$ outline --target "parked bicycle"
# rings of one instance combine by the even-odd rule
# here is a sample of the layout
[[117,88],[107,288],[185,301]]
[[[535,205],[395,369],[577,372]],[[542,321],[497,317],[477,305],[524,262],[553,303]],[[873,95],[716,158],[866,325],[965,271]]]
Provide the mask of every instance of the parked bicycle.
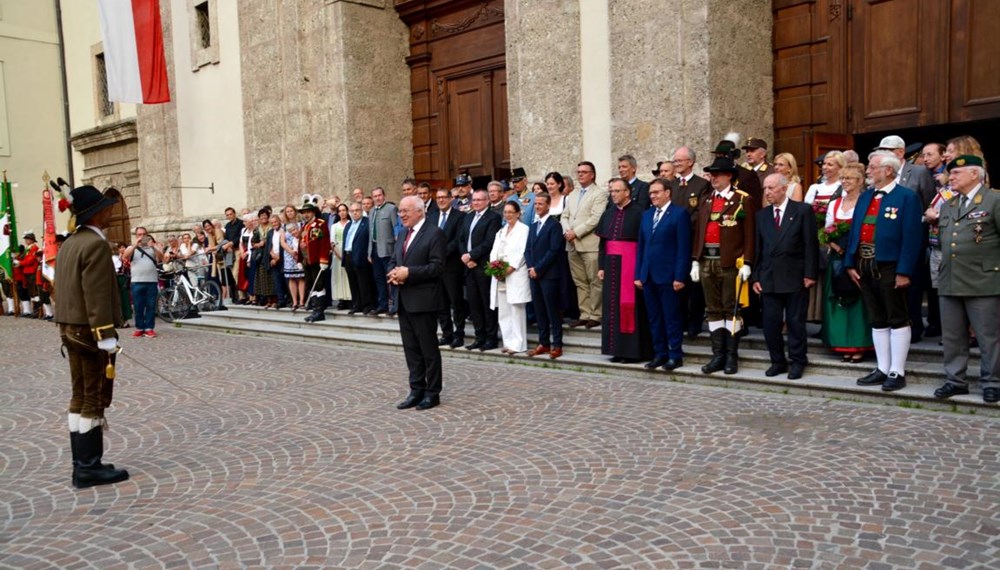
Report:
[[197,285],[192,284],[188,276],[188,269],[168,272],[161,272],[159,277],[169,284],[159,291],[157,299],[157,315],[166,322],[171,323],[179,319],[183,319],[189,316],[193,310],[208,311],[219,309],[222,303],[221,288],[215,281],[203,280]]

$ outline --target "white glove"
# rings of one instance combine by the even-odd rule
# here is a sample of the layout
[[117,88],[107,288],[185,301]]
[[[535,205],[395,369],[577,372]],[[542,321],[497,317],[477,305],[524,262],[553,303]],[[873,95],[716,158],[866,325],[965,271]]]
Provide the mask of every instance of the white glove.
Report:
[[744,264],[740,269],[738,274],[741,280],[745,282],[749,281],[751,274],[751,269],[749,265]]
[[699,262],[693,261],[692,263],[690,277],[692,282],[697,283],[700,279],[700,269]]
[[98,341],[97,345],[100,349],[112,354],[116,352],[118,347],[117,338],[106,338]]
[[321,271],[325,271],[329,268],[329,264],[325,263],[320,263],[320,267]]

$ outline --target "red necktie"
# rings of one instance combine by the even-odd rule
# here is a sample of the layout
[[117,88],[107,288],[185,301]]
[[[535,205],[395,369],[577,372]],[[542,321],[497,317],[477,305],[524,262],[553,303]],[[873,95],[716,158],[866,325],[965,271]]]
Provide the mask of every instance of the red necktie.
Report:
[[776,227],[780,228],[781,223],[780,208],[776,208],[775,213],[774,220]]
[[405,257],[408,246],[408,244],[411,238],[413,232],[413,228],[409,228],[405,239],[403,244],[402,253],[404,257]]

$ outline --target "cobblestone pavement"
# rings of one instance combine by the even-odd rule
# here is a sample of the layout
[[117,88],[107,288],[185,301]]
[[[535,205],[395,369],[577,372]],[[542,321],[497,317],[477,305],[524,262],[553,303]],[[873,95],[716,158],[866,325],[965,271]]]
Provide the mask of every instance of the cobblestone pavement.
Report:
[[68,398],[67,367],[58,353],[56,328],[42,323],[0,317],[0,566],[13,568],[274,567],[409,568],[963,568],[1000,566],[1000,469],[996,419],[558,371],[446,360],[443,406],[427,412],[393,408],[407,391],[401,353],[319,349],[306,344],[160,328],[160,339],[125,339],[105,458],[129,469],[133,478],[117,485],[75,491],[70,484],[70,458],[63,410]]

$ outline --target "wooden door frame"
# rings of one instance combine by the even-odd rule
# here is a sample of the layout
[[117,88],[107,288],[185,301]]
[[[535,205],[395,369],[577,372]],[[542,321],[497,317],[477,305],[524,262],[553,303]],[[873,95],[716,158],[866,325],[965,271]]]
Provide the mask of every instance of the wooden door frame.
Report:
[[[436,109],[432,104],[432,108],[437,115],[443,133],[451,133],[450,116],[448,105],[448,81],[473,76],[479,74],[487,74],[491,76],[496,70],[505,69],[505,57],[497,57],[447,68],[430,70],[431,78],[437,86],[438,91],[441,95],[438,99]],[[438,143],[439,154],[441,162],[446,169],[452,170],[451,161],[451,136],[444,136]],[[492,104],[493,93],[491,77],[490,99]],[[492,134],[493,126],[491,125],[490,149],[493,145]],[[480,175],[493,175],[492,171],[483,173]]]

